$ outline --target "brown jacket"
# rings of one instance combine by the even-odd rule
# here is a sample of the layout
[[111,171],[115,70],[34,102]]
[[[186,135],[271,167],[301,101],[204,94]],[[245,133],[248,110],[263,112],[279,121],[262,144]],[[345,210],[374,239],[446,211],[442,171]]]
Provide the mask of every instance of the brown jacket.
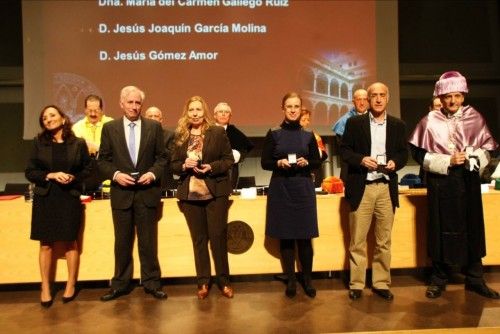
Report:
[[[205,181],[209,190],[214,197],[228,196],[232,191],[231,183],[229,177],[229,171],[234,162],[231,147],[229,141],[223,128],[218,126],[210,126],[204,134],[204,138],[202,154],[204,164],[210,164],[211,168],[211,172],[206,175]],[[187,200],[189,191],[189,178],[194,172],[190,169],[182,172],[182,167],[187,157],[187,141],[180,146],[175,146],[172,155],[171,167],[174,173],[180,176],[180,184],[177,190],[177,198],[181,200]]]

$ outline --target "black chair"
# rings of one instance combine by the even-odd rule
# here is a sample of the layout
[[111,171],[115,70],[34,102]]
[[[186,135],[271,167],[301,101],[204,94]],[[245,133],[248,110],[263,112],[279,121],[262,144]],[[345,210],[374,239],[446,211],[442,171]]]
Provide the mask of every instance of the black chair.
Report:
[[2,193],[5,195],[23,195],[28,189],[29,184],[27,183],[6,183],[4,192]]
[[237,185],[237,189],[238,189],[254,187],[256,186],[255,176],[245,176],[243,177],[239,177],[238,180]]

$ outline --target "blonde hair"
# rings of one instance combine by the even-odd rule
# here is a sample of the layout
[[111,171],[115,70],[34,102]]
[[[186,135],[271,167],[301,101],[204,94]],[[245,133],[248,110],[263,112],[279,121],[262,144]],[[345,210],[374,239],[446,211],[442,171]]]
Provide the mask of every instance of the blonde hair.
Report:
[[191,125],[189,120],[188,113],[189,105],[193,102],[197,101],[201,102],[204,113],[203,116],[203,123],[201,129],[202,136],[210,126],[214,124],[213,115],[209,111],[208,105],[202,97],[198,96],[193,96],[187,100],[184,106],[181,118],[179,119],[177,127],[175,131],[175,145],[180,146],[189,138],[190,134]]

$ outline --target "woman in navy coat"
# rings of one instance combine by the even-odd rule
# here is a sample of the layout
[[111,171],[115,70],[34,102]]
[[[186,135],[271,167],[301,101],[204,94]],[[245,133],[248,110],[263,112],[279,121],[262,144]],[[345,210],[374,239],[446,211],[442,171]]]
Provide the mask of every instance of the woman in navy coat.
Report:
[[280,240],[280,251],[285,273],[288,279],[285,295],[292,299],[296,294],[295,257],[295,244],[297,244],[299,260],[302,268],[304,288],[307,295],[313,299],[317,293],[312,284],[311,278],[313,257],[312,238],[318,237],[318,227],[315,191],[311,174],[312,170],[319,168],[321,162],[318,148],[314,134],[301,128],[300,121],[302,101],[299,95],[295,93],[288,93],[283,97],[281,106],[284,114],[284,120],[280,126],[269,130],[265,139],[261,160],[262,169],[273,171],[268,191],[266,221],[266,236]]

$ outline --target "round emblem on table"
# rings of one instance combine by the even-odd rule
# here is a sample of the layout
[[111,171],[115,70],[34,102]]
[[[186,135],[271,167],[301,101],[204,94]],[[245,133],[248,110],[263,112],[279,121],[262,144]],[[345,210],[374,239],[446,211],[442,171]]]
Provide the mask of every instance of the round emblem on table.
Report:
[[253,243],[254,239],[254,234],[250,226],[246,223],[242,221],[232,221],[228,223],[227,232],[227,244],[228,252],[234,254],[241,254],[249,250]]

